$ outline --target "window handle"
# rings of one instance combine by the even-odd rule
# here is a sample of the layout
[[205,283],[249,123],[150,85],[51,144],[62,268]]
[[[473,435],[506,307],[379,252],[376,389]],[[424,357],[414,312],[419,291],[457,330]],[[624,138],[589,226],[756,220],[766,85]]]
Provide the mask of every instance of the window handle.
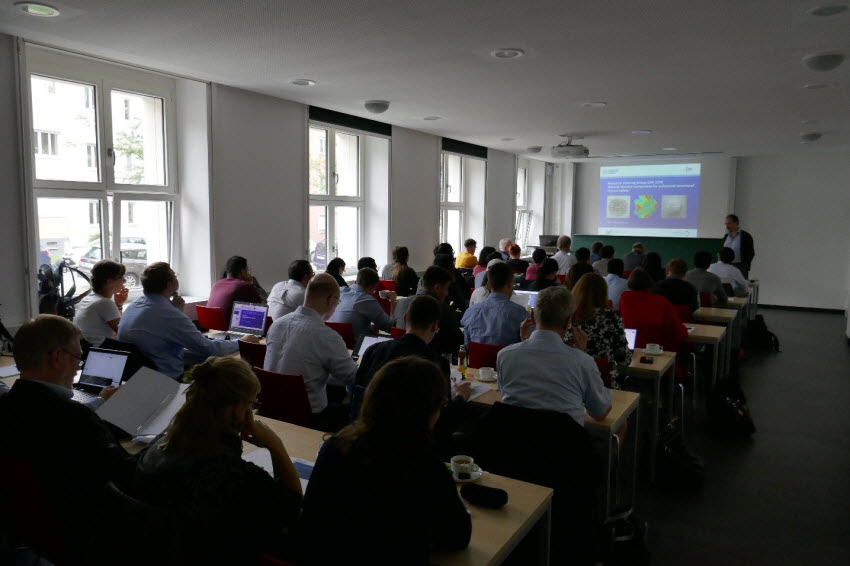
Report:
[[110,147],[111,148],[107,148],[107,156],[112,158],[112,166],[114,167],[115,165],[116,157],[114,149]]
[[339,176],[335,171],[333,174],[334,180],[334,184],[337,185],[338,185],[339,181]]

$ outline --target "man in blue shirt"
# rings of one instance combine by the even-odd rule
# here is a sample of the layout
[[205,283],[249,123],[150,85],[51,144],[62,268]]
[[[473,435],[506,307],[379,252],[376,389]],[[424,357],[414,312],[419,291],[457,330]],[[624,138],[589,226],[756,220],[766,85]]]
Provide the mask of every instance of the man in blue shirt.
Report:
[[370,332],[370,325],[374,324],[376,328],[388,332],[397,321],[391,316],[394,311],[396,297],[394,293],[387,291],[388,297],[391,302],[390,316],[386,314],[377,300],[372,295],[379,280],[377,271],[370,268],[362,268],[358,272],[355,284],[341,289],[339,304],[328,322],[351,323],[355,336]]
[[[179,282],[176,275],[167,262],[156,262],[146,267],[141,277],[144,295],[136,300],[125,310],[118,328],[118,340],[134,344],[156,364],[158,371],[178,380],[184,372],[184,349],[201,358],[217,355],[226,355],[238,351],[238,340],[208,340],[183,312],[182,308],[185,302],[177,293]],[[251,342],[259,342],[255,336],[248,336],[241,339]]]
[[583,427],[585,410],[595,420],[603,420],[611,408],[611,392],[604,385],[594,359],[582,351],[586,347],[587,335],[575,335],[577,348],[565,344],[564,340],[570,317],[575,309],[575,300],[569,290],[562,286],[546,288],[538,294],[535,305],[534,318],[536,329],[524,342],[505,347],[497,355],[498,387],[504,403],[528,408],[555,411],[568,414]]
[[487,268],[487,274],[491,292],[485,300],[470,307],[462,317],[461,324],[464,328],[464,336],[467,346],[471,340],[480,343],[496,345],[506,345],[515,343],[520,340],[520,328],[523,322],[529,317],[525,308],[510,301],[513,290],[513,273],[511,269],[506,263],[499,262]]

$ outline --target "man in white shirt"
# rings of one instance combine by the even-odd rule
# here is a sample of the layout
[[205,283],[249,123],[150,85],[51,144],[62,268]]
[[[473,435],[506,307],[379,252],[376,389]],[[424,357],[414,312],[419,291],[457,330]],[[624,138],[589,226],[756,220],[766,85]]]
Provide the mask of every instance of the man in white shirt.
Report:
[[615,253],[613,246],[609,245],[602,246],[601,253],[602,259],[592,264],[594,271],[605,277],[608,273],[608,265]]
[[267,348],[264,369],[277,372],[302,375],[314,417],[316,426],[322,430],[334,432],[346,424],[348,408],[340,405],[329,405],[326,388],[331,377],[337,382],[347,385],[354,385],[357,367],[341,336],[323,323],[333,314],[340,300],[339,286],[331,275],[323,273],[314,277],[307,286],[304,303],[293,312],[275,321],[270,328],[267,337]]
[[559,269],[558,272],[559,275],[566,275],[570,267],[576,263],[575,259],[570,252],[571,252],[571,237],[564,235],[560,235],[557,242],[558,251],[551,257],[558,262]]
[[609,300],[611,300],[613,309],[619,311],[620,296],[627,288],[628,281],[622,277],[624,272],[624,264],[623,260],[614,258],[610,260],[607,265],[608,275],[604,276],[608,286],[608,292]]
[[288,271],[289,280],[275,284],[268,296],[269,315],[274,320],[293,312],[300,306],[304,304],[305,288],[314,274],[311,264],[306,260],[295,260],[290,265]]
[[718,254],[718,263],[711,264],[707,271],[720,277],[722,283],[731,285],[736,296],[744,297],[748,295],[748,283],[739,269],[731,264],[735,258],[735,253],[733,249],[724,246]]

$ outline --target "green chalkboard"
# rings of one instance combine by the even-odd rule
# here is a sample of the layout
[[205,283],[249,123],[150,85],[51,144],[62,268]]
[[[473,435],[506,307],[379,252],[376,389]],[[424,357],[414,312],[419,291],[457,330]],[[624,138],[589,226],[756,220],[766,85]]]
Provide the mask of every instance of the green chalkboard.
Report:
[[663,265],[673,258],[682,258],[688,262],[689,268],[693,267],[693,259],[696,252],[707,251],[712,253],[712,262],[716,261],[716,253],[720,249],[722,242],[720,238],[674,238],[652,237],[616,236],[586,235],[573,235],[572,240],[572,251],[582,247],[590,248],[593,242],[601,241],[606,245],[612,245],[615,249],[615,257],[621,257],[631,251],[632,244],[639,241],[644,244],[645,252],[655,251],[661,255]]

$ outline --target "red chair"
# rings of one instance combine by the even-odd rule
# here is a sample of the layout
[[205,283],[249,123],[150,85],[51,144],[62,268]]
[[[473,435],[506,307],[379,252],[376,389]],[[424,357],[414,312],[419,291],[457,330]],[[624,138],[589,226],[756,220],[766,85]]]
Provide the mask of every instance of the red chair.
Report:
[[261,390],[258,398],[260,402],[259,413],[262,416],[271,418],[312,429],[314,423],[312,411],[302,375],[287,374],[269,371],[256,366],[252,369],[261,383]]
[[557,278],[561,284],[565,284],[566,280],[566,275],[561,274],[557,274]]
[[327,326],[335,331],[343,338],[348,349],[353,349],[356,341],[352,325],[348,323],[325,322],[326,326]]
[[390,300],[381,298],[380,297],[377,299],[381,307],[387,315],[390,315],[391,311],[391,304]]
[[397,288],[395,280],[389,279],[391,280],[386,280],[382,279],[378,281],[383,285],[383,289],[386,290],[390,291],[397,292]]
[[399,338],[405,335],[407,330],[399,328],[395,327],[392,327],[390,331],[392,338]]
[[629,279],[628,278],[632,272],[631,270],[627,271],[624,271],[623,274],[623,278]]
[[474,342],[470,340],[468,349],[469,356],[468,367],[472,368],[491,367],[496,368],[497,355],[500,350],[506,347],[506,345],[493,345]]
[[684,323],[692,321],[691,309],[689,305],[678,305],[674,304],[673,307],[679,317],[680,321]]
[[264,339],[266,337],[271,326],[273,322],[273,319],[269,316],[267,316],[266,319],[263,335]]
[[594,360],[600,372],[601,377],[603,382],[607,388],[612,389],[612,378],[610,360],[606,358],[594,357]]
[[265,344],[247,342],[243,340],[239,340],[238,342],[240,357],[251,366],[263,367],[267,348]]
[[196,309],[198,317],[198,323],[200,327],[212,330],[217,330],[226,331],[230,329],[224,318],[222,309],[217,307],[208,307],[197,305]]
[[699,293],[700,307],[712,307],[712,293],[707,291],[703,291]]

